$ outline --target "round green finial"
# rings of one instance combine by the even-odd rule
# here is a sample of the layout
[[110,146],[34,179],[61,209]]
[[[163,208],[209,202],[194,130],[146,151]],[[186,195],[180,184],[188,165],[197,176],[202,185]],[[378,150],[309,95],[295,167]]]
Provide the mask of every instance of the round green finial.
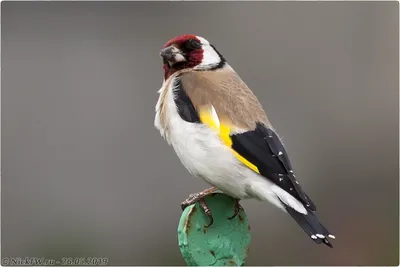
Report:
[[214,220],[213,224],[208,229],[209,220],[208,216],[204,213],[199,203],[189,206],[183,211],[178,228],[178,241],[181,252],[186,262],[190,266],[243,266],[247,257],[248,250],[251,238],[250,235],[250,229],[247,217],[244,211],[241,209],[237,216],[231,220],[227,219],[235,213],[235,200],[224,194],[216,193],[205,197],[205,201],[210,209]]

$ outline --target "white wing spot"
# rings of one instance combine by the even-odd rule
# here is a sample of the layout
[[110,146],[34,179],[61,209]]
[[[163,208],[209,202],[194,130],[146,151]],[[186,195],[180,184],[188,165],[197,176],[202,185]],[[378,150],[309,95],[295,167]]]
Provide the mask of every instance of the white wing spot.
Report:
[[278,154],[279,156],[283,154],[280,150]]
[[215,106],[211,106],[211,110],[213,119],[218,129],[220,129],[220,122],[218,116],[214,107]]
[[296,180],[296,184],[299,184],[298,180],[297,182]]
[[333,239],[335,239],[335,236],[330,234],[327,236]]
[[283,176],[283,174],[278,174],[278,176]]
[[294,188],[290,188],[290,191],[294,190],[292,189]]
[[283,181],[283,178],[279,178],[279,181]]
[[293,170],[288,171],[291,173],[293,173]]
[[312,240],[313,239],[317,239],[317,236],[313,235],[311,235]]
[[325,236],[321,234],[316,234],[317,237],[323,239],[321,238],[325,238]]

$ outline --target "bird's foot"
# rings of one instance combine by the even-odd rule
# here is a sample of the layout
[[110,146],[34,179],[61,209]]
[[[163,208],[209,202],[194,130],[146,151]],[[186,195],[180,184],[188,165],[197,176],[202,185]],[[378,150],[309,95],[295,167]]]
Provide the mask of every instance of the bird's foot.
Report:
[[217,190],[214,186],[201,192],[190,194],[188,198],[180,204],[183,211],[186,207],[187,207],[198,202],[206,215],[210,218],[210,222],[206,227],[206,228],[210,227],[213,223],[213,218],[211,212],[204,199],[207,195],[209,195],[213,193]]
[[214,187],[207,189],[197,193],[190,194],[188,198],[184,201],[181,204],[181,206],[182,210],[191,205],[196,203],[197,202],[201,199],[213,193],[217,190],[215,187]]
[[188,198],[181,203],[181,206],[182,210],[185,210],[186,208],[187,207],[193,204],[194,204],[200,200],[201,196],[201,194],[199,193],[192,193],[194,194],[190,194]]
[[239,199],[235,199],[235,210],[233,216],[232,216],[227,219],[231,220],[235,218],[243,208],[240,204],[239,201],[240,201]]

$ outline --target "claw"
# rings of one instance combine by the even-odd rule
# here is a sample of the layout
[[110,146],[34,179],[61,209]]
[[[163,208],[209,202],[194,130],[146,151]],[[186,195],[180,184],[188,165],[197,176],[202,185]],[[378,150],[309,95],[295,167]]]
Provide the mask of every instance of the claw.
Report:
[[210,221],[208,225],[204,226],[207,228],[209,228],[213,223],[214,222],[213,217],[211,211],[207,205],[204,199],[203,198],[199,200],[200,205],[202,208],[204,212],[208,217]]
[[239,213],[242,209],[243,211],[243,207],[240,205],[239,201],[241,200],[237,199],[235,201],[235,211],[233,215],[233,216],[227,218],[230,220],[234,219]]

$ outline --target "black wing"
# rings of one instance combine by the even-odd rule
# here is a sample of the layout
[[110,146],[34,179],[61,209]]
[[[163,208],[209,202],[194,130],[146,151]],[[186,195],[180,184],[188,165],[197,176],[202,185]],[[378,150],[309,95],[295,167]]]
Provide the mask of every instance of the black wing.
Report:
[[232,142],[232,148],[238,153],[257,167],[261,175],[262,175],[286,191],[305,205],[312,211],[316,211],[315,205],[307,195],[301,188],[294,175],[290,161],[283,145],[277,134],[273,130],[266,127],[259,122],[255,130],[233,135],[231,136]]

